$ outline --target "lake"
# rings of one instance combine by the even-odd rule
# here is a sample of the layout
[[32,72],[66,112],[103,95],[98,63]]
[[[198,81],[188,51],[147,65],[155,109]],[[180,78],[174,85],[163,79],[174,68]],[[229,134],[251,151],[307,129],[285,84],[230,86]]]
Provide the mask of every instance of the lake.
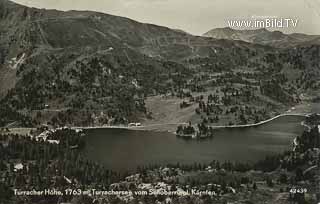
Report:
[[154,164],[167,164],[184,163],[191,164],[195,162],[208,163],[214,160],[225,161],[227,160],[232,161],[253,162],[264,158],[268,155],[273,155],[292,148],[292,143],[294,138],[302,133],[305,128],[301,124],[304,118],[299,116],[283,116],[268,123],[257,127],[216,130],[215,135],[212,139],[200,140],[186,140],[176,137],[174,134],[166,132],[140,131],[120,129],[92,129],[86,131],[86,140],[87,144],[84,151],[89,159],[102,163],[109,169],[121,171],[134,170],[139,166]]

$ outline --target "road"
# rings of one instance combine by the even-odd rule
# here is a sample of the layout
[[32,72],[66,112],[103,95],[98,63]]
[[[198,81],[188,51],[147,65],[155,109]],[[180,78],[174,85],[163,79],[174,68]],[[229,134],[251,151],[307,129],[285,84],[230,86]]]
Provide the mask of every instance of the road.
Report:
[[286,116],[302,116],[306,117],[310,114],[282,114],[275,116],[269,119],[256,123],[252,124],[238,125],[221,126],[211,126],[209,127],[216,128],[239,128],[250,127],[254,127],[259,126],[272,121],[278,118]]
[[[89,127],[72,127],[75,129],[105,129],[109,128],[122,129],[141,130],[150,130],[157,129],[157,127],[166,126],[176,125],[174,126],[182,125],[186,125],[189,123],[166,123],[164,124],[155,124],[138,126],[134,126],[130,127],[126,126],[101,126],[93,127],[95,126]],[[286,116],[302,116],[306,117],[309,115],[307,114],[281,114],[266,120],[262,121],[258,123],[253,124],[239,125],[233,125],[227,126],[229,125],[223,126],[208,126],[216,129],[221,128],[238,128],[253,127],[262,125],[272,121],[278,118]]]

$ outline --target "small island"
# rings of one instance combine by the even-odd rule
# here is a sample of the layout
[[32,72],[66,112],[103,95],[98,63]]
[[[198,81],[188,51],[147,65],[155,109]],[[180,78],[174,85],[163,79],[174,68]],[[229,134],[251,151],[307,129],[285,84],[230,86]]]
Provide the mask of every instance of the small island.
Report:
[[190,121],[187,126],[181,125],[178,126],[176,131],[176,135],[179,137],[187,139],[199,139],[212,138],[214,134],[214,131],[212,127],[209,127],[207,126],[203,123],[198,124],[195,126],[194,127]]

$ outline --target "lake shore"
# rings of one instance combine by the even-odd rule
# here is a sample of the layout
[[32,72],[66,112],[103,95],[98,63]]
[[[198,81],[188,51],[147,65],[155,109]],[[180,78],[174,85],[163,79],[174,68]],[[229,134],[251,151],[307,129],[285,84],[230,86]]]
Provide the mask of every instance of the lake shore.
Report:
[[[289,116],[298,116],[305,117],[313,113],[319,113],[319,103],[308,104],[310,103],[302,103],[281,114],[277,115],[273,117],[257,123],[252,124],[240,125],[215,125],[209,126],[216,129],[227,128],[246,128],[259,126],[265,124],[274,120],[280,117]],[[119,129],[136,130],[147,131],[166,132],[175,133],[177,126],[182,125],[188,124],[184,122],[170,122],[172,123],[167,123],[143,124],[142,122],[141,126],[133,126],[131,127],[122,125],[112,126],[75,126],[71,128],[76,129],[86,129],[84,130],[91,129]],[[10,132],[16,134],[20,134],[24,135],[29,134],[30,131],[36,128],[24,128],[20,127],[18,128],[9,128]]]
[[[132,126],[132,127],[120,125],[121,126],[101,126],[81,127],[71,127],[74,129],[83,129],[87,130],[92,129],[119,129],[134,130],[151,131],[168,132],[175,133],[175,131],[178,125],[185,125],[188,123],[169,123],[167,124],[155,124],[136,126]],[[229,125],[231,126],[225,125],[226,126],[220,125],[215,125],[209,126],[215,129],[219,129],[226,128],[226,129],[231,128],[246,128],[259,126],[265,124],[274,120],[281,117],[290,116],[297,116],[306,117],[310,114],[306,114],[300,113],[302,114],[296,113],[284,113],[286,114],[281,114],[273,117],[269,119],[262,121],[258,123],[242,125]]]

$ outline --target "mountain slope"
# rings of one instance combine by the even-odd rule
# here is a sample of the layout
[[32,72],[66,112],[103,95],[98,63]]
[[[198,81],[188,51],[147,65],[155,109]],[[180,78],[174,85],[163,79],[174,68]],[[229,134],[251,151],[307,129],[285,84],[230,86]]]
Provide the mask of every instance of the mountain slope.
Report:
[[271,32],[266,29],[246,30],[237,30],[227,27],[225,28],[219,28],[213,29],[202,35],[205,37],[210,37],[220,39],[239,40],[252,43],[267,45],[278,47],[288,47],[297,45],[302,44],[305,42],[311,41],[320,37],[315,35],[309,35],[297,33],[289,34],[285,34],[279,31],[275,31]]
[[[45,122],[62,125],[67,124],[82,125],[121,124],[153,117],[145,105],[146,96],[163,95],[172,95],[182,99],[191,95],[219,93],[224,112],[233,107],[245,104],[253,109],[260,107],[257,111],[264,112],[297,103],[299,94],[305,91],[318,89],[319,50],[319,46],[313,45],[312,41],[306,46],[282,50],[273,47],[239,41],[194,36],[183,32],[160,26],[140,23],[126,18],[88,11],[70,11],[66,12],[31,8],[15,4],[6,0],[0,0],[0,99],[0,127],[21,118],[33,125]],[[200,121],[200,116],[189,112],[190,120]],[[248,101],[249,93],[256,96],[256,100]],[[246,93],[246,96],[241,97],[235,94]],[[271,91],[276,87],[278,92]]]

